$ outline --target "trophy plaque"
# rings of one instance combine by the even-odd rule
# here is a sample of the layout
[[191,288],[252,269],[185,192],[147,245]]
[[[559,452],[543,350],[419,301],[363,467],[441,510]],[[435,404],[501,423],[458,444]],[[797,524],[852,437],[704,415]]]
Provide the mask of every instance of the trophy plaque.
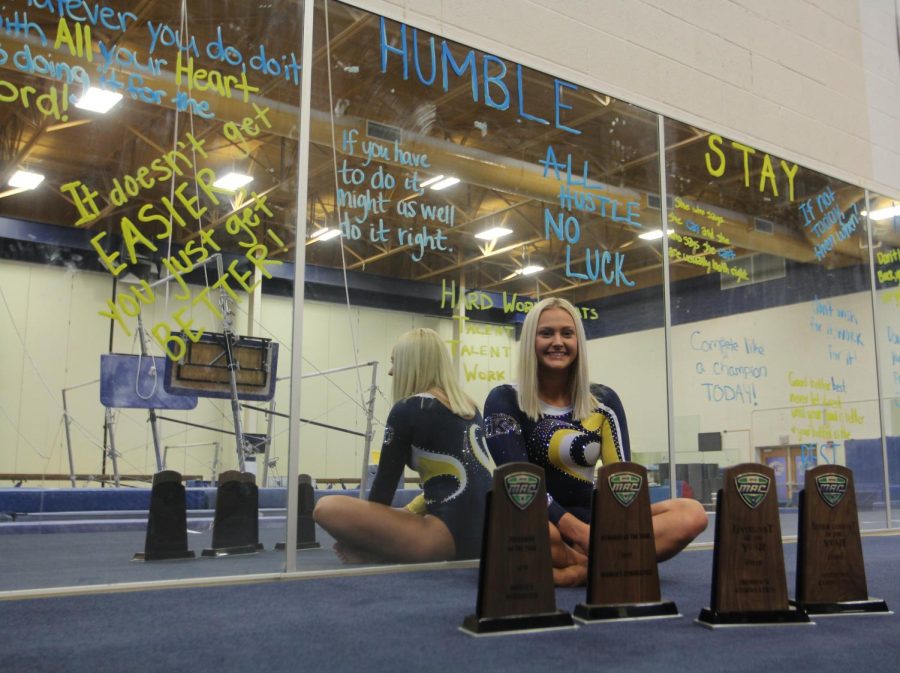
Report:
[[718,491],[711,596],[711,607],[701,610],[697,623],[712,628],[724,626],[811,624],[806,611],[789,605],[774,472],[772,468],[760,464],[744,463],[730,468],[725,472],[722,489]]
[[[312,477],[307,474],[298,474],[298,503],[296,549],[301,550],[317,549],[322,546],[316,539],[316,526],[313,516],[315,505],[315,491],[312,485]],[[278,542],[275,546],[276,551],[286,549],[286,542]]]
[[646,471],[643,466],[630,462],[621,462],[604,466],[599,472],[593,496],[591,533],[589,547],[588,582],[586,603],[577,605],[574,611],[575,618],[583,622],[628,619],[643,619],[681,617],[674,602],[661,600]]
[[852,470],[845,467],[831,464],[816,467],[806,472],[804,489],[800,496],[795,604],[814,615],[891,614],[884,600],[868,597]]
[[186,492],[182,482],[181,474],[172,470],[163,470],[153,475],[144,551],[135,553],[132,560],[137,561],[151,561],[185,559],[194,559],[195,553],[188,549],[187,537]]
[[264,547],[258,540],[258,488],[255,483],[255,476],[251,473],[229,470],[220,474],[216,500],[211,547],[203,550],[200,556],[210,558],[256,553]]
[[529,463],[507,463],[494,472],[492,489],[487,495],[487,505],[483,533],[476,613],[465,618],[461,630],[474,636],[529,632],[548,629],[575,628],[571,615],[556,608],[549,539],[546,489],[543,469]]

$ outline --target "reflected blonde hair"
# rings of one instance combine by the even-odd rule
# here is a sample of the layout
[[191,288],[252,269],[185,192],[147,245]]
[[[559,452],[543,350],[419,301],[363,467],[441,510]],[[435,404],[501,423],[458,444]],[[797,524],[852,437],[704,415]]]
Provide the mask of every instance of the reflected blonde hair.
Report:
[[532,420],[537,420],[541,416],[540,407],[537,358],[535,352],[535,342],[540,315],[546,310],[556,308],[566,310],[572,317],[575,325],[578,353],[569,373],[569,391],[572,402],[574,420],[583,420],[593,412],[598,403],[590,390],[590,379],[586,354],[586,337],[580,313],[576,307],[567,300],[555,296],[538,302],[527,314],[522,327],[518,358],[518,403],[523,412]]
[[450,408],[455,414],[468,419],[474,417],[477,410],[476,405],[463,391],[454,372],[448,350],[441,336],[431,328],[417,328],[402,334],[393,350],[393,403],[436,387],[442,390],[448,399]]

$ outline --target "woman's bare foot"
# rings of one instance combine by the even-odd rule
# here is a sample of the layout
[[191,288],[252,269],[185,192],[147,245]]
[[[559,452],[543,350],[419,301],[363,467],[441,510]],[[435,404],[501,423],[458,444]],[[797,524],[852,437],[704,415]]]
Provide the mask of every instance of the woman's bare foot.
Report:
[[375,556],[375,555],[339,542],[336,542],[333,546],[334,551],[344,564],[374,563],[382,560]]

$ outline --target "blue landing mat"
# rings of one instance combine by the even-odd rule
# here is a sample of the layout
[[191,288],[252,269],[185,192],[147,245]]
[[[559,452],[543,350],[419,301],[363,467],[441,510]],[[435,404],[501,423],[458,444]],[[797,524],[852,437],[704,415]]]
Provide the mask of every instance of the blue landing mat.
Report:
[[[0,512],[17,513],[85,511],[149,510],[150,488],[87,488],[33,489],[20,487],[0,489]],[[208,509],[206,489],[186,489],[186,505],[188,509]]]
[[[78,488],[36,489],[21,487],[17,488],[0,488],[0,513],[71,512],[149,510],[150,488]],[[186,509],[191,510],[215,509],[216,488],[203,488],[186,488]],[[259,488],[259,508],[286,508],[286,488]],[[394,506],[404,506],[421,491],[417,489],[398,490],[394,500]],[[359,493],[358,489],[339,490],[335,489],[320,490],[315,491],[315,499],[327,495],[346,495],[357,497]]]

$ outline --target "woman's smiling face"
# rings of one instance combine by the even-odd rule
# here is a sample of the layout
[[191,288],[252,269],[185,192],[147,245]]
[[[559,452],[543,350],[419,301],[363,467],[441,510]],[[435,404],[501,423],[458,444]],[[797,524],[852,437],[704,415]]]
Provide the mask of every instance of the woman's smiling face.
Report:
[[574,319],[566,310],[556,307],[544,309],[539,318],[535,338],[535,353],[538,359],[538,370],[566,370],[577,360],[578,350],[577,333]]

